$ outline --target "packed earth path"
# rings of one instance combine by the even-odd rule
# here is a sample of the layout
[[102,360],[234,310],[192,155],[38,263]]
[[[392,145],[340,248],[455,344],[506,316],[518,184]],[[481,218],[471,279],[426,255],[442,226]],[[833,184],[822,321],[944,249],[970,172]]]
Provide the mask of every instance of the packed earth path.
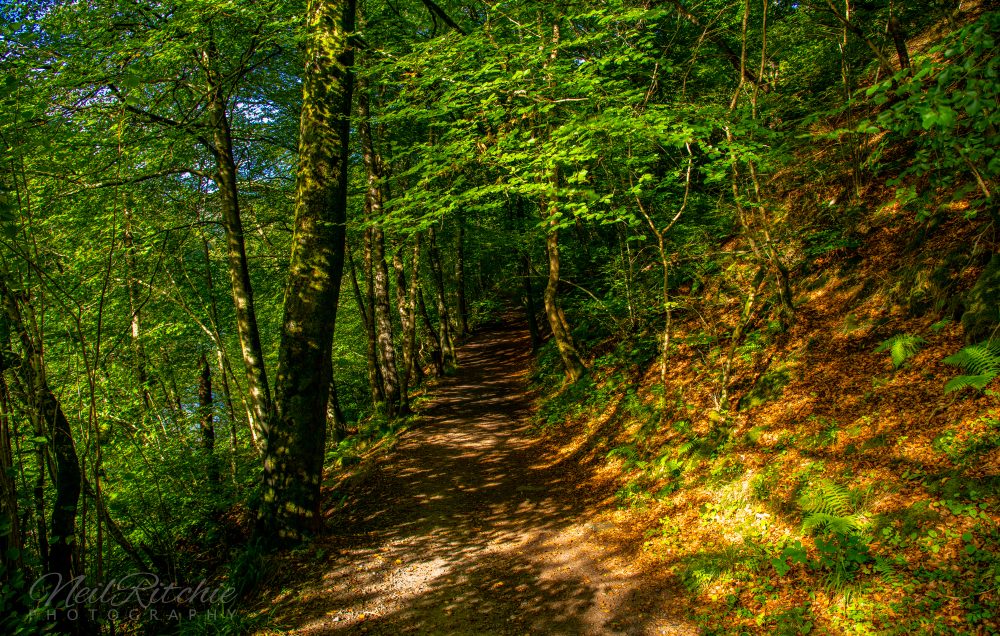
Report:
[[532,360],[527,329],[511,318],[476,335],[460,349],[460,368],[454,376],[444,378],[430,390],[430,401],[419,412],[419,422],[352,487],[347,501],[330,517],[332,531],[286,564],[273,602],[272,627],[295,634],[694,634],[699,629],[684,618],[682,595],[674,579],[640,563],[641,534],[601,512],[613,507],[605,493],[580,486],[580,468],[554,441],[530,432],[533,398],[527,382]]

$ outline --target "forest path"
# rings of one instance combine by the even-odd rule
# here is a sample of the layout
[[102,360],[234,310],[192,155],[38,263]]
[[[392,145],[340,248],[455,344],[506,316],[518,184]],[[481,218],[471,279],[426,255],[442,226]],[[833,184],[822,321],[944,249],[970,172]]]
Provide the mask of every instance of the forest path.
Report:
[[478,334],[460,349],[459,372],[432,387],[432,401],[420,411],[420,421],[368,474],[348,501],[349,518],[337,520],[343,530],[317,542],[323,557],[299,562],[304,572],[284,587],[296,589],[276,610],[273,620],[296,634],[693,634],[698,630],[678,616],[683,611],[670,578],[638,570],[634,563],[639,540],[623,540],[612,522],[589,522],[599,497],[575,486],[571,467],[561,463],[554,444],[528,432],[533,403],[527,378],[531,365],[530,342],[524,326],[511,321]]

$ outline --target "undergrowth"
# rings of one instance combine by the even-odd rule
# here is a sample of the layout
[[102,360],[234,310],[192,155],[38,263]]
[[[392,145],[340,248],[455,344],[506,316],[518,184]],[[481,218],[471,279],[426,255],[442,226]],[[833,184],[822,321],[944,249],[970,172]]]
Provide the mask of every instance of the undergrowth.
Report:
[[[645,530],[644,551],[675,575],[696,602],[692,616],[706,633],[1000,633],[1000,532],[995,513],[1000,497],[1000,477],[983,475],[1000,445],[1000,398],[991,388],[998,354],[992,342],[953,348],[955,324],[945,318],[904,325],[892,337],[868,335],[889,325],[886,319],[851,319],[870,326],[836,330],[835,338],[862,339],[863,346],[837,354],[857,368],[858,394],[833,396],[804,381],[822,355],[822,333],[805,333],[778,351],[778,332],[752,329],[732,352],[737,377],[751,379],[734,381],[735,411],[717,408],[710,398],[718,393],[716,369],[726,360],[726,344],[692,320],[679,327],[669,366],[671,377],[665,391],[658,378],[657,331],[644,331],[645,336],[610,334],[588,345],[603,352],[592,360],[588,374],[576,384],[563,384],[558,353],[548,344],[540,354],[533,381],[542,397],[534,423],[537,431],[582,436],[590,460],[616,467],[620,474],[614,500],[622,515],[659,516],[659,523]],[[902,409],[910,422],[939,421],[931,438],[918,429],[884,427]],[[787,419],[776,418],[784,405],[802,402],[824,406],[829,413],[814,412]],[[930,394],[941,402],[924,406],[914,395]],[[942,376],[955,366],[965,373],[945,383]],[[969,407],[955,416],[946,415],[957,400]],[[836,409],[838,399],[854,399],[849,409]],[[685,385],[685,377],[698,377],[704,386]],[[919,462],[907,457],[910,448],[920,448]],[[885,355],[894,369],[886,375]]]

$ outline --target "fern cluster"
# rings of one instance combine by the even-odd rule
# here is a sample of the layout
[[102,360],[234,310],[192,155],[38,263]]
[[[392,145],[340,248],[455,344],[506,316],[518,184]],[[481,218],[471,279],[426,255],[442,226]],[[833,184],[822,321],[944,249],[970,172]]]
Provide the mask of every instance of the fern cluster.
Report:
[[903,333],[899,333],[881,342],[875,350],[876,353],[887,352],[890,354],[894,367],[898,368],[909,358],[916,354],[916,353],[927,340],[918,335]]
[[824,479],[815,483],[799,499],[799,504],[805,514],[802,528],[804,532],[830,532],[844,535],[859,534],[867,527],[867,518],[856,510],[854,496],[850,489],[831,480]]
[[857,578],[863,567],[874,562],[876,572],[890,583],[897,579],[892,562],[872,553],[867,535],[868,522],[855,495],[850,489],[831,480],[824,479],[814,483],[798,501],[804,513],[803,532],[813,532],[816,536],[815,543],[818,554],[814,567],[823,571],[826,585],[830,590],[842,595],[846,603],[853,594],[857,585]]
[[967,373],[955,377],[948,381],[944,388],[945,393],[969,387],[981,391],[995,378],[1000,374],[1000,338],[976,344],[966,346],[956,353],[944,359],[945,363],[960,368]]

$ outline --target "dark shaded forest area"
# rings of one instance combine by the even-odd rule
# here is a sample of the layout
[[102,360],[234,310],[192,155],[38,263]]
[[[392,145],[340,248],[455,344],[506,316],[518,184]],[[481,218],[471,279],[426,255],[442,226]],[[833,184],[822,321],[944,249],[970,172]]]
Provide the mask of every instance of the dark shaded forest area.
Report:
[[[0,1],[0,631],[6,634],[480,633],[1000,634],[1000,209],[997,205],[1000,13],[990,1],[792,0],[281,0],[69,1]],[[353,554],[342,541],[409,525],[461,538],[400,552],[399,563],[457,555],[446,568],[466,583],[427,570],[406,610],[321,610],[317,624],[305,591],[324,572],[342,582],[388,545]],[[578,596],[585,583],[552,584],[558,551],[514,569],[510,554],[484,571],[470,557],[484,525],[503,529],[492,543],[580,526],[604,574],[576,565],[581,582],[618,572],[640,596]],[[486,622],[448,605],[471,585],[506,599]],[[458,522],[477,500],[497,506],[522,499],[536,511]],[[446,500],[411,520],[408,500]],[[461,498],[465,479],[485,479],[472,499]],[[439,476],[418,480],[421,465]]]

